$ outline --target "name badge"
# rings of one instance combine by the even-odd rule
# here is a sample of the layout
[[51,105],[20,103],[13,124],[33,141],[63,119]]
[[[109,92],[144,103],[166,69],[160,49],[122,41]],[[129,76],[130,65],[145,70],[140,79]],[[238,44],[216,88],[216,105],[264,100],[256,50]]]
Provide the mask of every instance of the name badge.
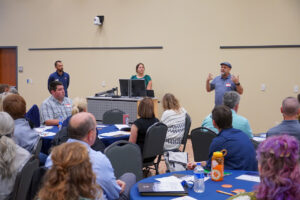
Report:
[[71,108],[71,105],[70,104],[66,104],[65,105],[67,108]]
[[231,84],[230,83],[226,83],[226,87],[231,87]]

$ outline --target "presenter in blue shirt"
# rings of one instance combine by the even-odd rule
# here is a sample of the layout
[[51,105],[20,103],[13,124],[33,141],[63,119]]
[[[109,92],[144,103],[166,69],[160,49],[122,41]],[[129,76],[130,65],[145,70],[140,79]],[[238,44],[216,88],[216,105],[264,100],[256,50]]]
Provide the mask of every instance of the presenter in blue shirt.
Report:
[[50,93],[50,88],[49,86],[52,81],[59,81],[63,83],[64,88],[65,92],[65,96],[68,97],[68,93],[67,90],[69,86],[70,77],[68,73],[64,72],[63,67],[62,61],[59,60],[55,61],[54,65],[57,71],[51,74],[50,75],[48,79],[48,89]]
[[[224,93],[228,91],[236,91],[240,94],[244,93],[243,92],[243,88],[240,83],[239,80],[239,76],[235,76],[230,74],[231,69],[232,67],[230,63],[228,62],[223,62],[219,65],[221,65],[221,75],[213,79],[213,76],[210,72],[206,82],[206,88],[207,92],[209,92],[213,90],[215,90],[215,106],[220,105],[222,105],[222,101]],[[214,80],[211,82],[209,81]]]

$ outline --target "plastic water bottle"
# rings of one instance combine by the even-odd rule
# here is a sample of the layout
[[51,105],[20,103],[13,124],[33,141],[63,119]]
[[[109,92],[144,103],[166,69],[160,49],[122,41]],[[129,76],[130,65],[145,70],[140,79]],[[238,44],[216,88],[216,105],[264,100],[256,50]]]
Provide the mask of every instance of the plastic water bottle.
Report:
[[62,116],[59,116],[59,120],[58,129],[61,130],[63,122],[63,120]]
[[202,166],[201,167],[201,163],[197,163],[197,164],[194,170],[194,184],[193,188],[196,193],[203,193],[205,191],[204,174],[204,170]]

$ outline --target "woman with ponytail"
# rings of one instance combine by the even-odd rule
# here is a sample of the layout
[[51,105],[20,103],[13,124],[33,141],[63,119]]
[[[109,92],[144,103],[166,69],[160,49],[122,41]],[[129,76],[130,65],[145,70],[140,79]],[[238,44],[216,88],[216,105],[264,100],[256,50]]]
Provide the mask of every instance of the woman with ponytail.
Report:
[[[85,98],[77,97],[73,99],[72,110],[72,115],[67,118],[63,123],[62,125],[62,129],[57,133],[52,141],[52,146],[56,146],[63,143],[67,141],[69,137],[68,134],[68,130],[67,128],[70,120],[72,116],[78,113],[83,112],[87,112],[87,101]],[[97,137],[96,138],[95,143],[90,147],[96,151],[101,151],[103,154],[105,147],[105,146],[101,140]]]
[[51,157],[53,164],[50,170],[46,174],[44,178],[44,183],[41,189],[38,194],[38,198],[41,200],[51,200],[55,199],[60,200],[72,200],[95,199],[101,199],[102,193],[100,186],[96,184],[96,177],[92,170],[92,165],[91,165],[87,149],[84,145],[77,142],[73,142],[71,143],[65,143],[56,147],[52,151],[52,155]]
[[74,115],[80,112],[87,112],[87,100],[85,98],[77,97],[72,100],[72,115],[70,116],[65,120],[64,121],[62,125],[62,127],[67,127],[69,123],[70,118]]

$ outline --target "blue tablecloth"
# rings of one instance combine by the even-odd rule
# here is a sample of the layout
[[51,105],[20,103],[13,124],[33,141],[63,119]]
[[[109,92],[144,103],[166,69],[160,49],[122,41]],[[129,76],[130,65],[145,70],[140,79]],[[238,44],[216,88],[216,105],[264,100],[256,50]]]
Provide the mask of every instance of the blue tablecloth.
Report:
[[[51,147],[51,142],[54,137],[55,136],[45,136],[47,137],[42,137],[42,147],[41,152],[46,154],[48,155],[50,147]],[[114,142],[120,140],[127,140],[129,139],[129,135],[124,135],[126,136],[112,137],[105,137],[101,138],[101,140],[104,144],[106,147],[113,143]],[[108,125],[105,127],[97,127],[97,129],[98,135],[104,133],[118,131],[118,128],[114,125]],[[59,130],[57,126],[53,126],[52,128],[47,130],[47,132],[52,132],[57,133]]]
[[[196,199],[219,200],[226,199],[230,197],[229,195],[221,194],[222,193],[217,193],[216,190],[221,190],[226,192],[230,192],[234,190],[235,189],[245,189],[247,193],[248,192],[253,191],[253,189],[254,185],[258,184],[257,182],[247,181],[235,179],[237,176],[247,173],[246,171],[230,170],[225,171],[228,172],[233,173],[230,175],[224,176],[224,180],[219,182],[212,181],[211,179],[205,181],[205,192],[203,193],[195,193],[192,188],[188,189],[188,195]],[[169,199],[176,198],[173,196],[141,196],[138,191],[137,184],[139,183],[137,183],[131,188],[130,195],[130,199],[134,200],[143,199]],[[163,174],[155,176],[149,177],[138,182],[152,182],[156,181],[155,178],[159,178],[169,176],[174,173],[187,174],[192,175],[194,171],[184,171],[180,172],[175,172]],[[222,184],[230,184],[234,187],[230,188],[224,188],[220,185],[224,185]],[[256,173],[258,172],[254,172],[252,173]]]
[[[54,137],[55,136],[44,136],[46,137],[42,137],[42,145],[41,152],[47,155],[49,154],[49,150],[51,146],[51,142]],[[59,131],[58,126],[53,126],[52,128],[47,130],[47,132],[52,132],[57,133]]]
[[[106,147],[115,142],[115,141],[122,140],[127,140],[129,139],[129,135],[123,135],[125,136],[111,137],[110,136],[101,138],[101,140],[104,144]],[[99,127],[97,128],[98,132],[98,136],[100,133],[100,135],[104,133],[112,132],[120,130],[114,125],[109,125],[106,127]]]

